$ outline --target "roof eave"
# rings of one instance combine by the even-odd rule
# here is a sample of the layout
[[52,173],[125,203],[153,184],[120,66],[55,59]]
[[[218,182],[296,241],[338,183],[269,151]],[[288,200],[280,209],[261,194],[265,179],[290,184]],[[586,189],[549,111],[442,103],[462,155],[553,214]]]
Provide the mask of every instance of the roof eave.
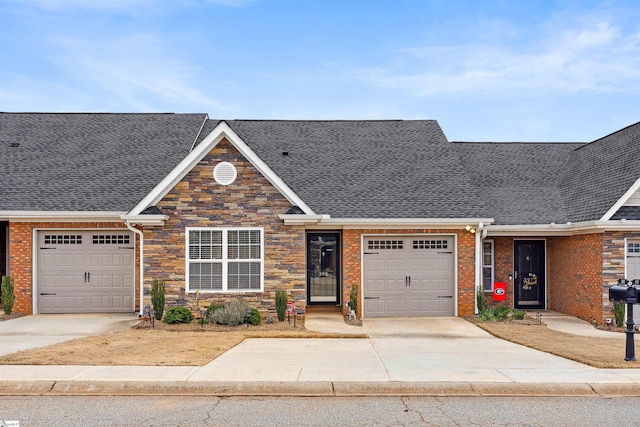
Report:
[[120,222],[120,216],[127,213],[122,211],[0,211],[0,220],[7,221],[14,221],[29,222],[40,221],[61,222],[65,221],[76,222],[109,222],[113,221]]

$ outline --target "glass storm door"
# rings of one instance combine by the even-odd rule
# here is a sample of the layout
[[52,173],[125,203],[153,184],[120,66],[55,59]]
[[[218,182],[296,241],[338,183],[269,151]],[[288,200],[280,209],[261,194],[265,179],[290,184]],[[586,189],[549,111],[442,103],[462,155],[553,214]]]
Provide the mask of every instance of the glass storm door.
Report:
[[526,309],[544,309],[545,287],[545,242],[541,240],[536,240],[526,241],[515,241],[514,246],[514,304],[515,308]]
[[307,288],[308,302],[312,304],[339,304],[340,264],[340,233],[307,233]]

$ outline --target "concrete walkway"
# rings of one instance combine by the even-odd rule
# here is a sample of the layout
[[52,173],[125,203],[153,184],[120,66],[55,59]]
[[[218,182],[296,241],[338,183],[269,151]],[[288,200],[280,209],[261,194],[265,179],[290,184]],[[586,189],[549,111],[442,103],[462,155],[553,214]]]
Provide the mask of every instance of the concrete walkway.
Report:
[[358,334],[366,332],[370,338],[314,339],[248,339],[204,366],[196,367],[80,366],[0,366],[0,394],[109,394],[295,395],[312,396],[361,395],[565,395],[640,396],[640,369],[598,369],[498,339],[460,318],[364,319],[362,328],[345,325],[340,316],[324,315],[308,315],[306,328],[336,332],[353,331]]

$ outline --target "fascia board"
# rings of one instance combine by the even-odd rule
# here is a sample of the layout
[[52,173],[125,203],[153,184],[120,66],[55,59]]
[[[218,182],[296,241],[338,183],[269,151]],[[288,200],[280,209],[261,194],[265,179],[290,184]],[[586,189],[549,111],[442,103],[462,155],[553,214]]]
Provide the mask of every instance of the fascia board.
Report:
[[487,236],[539,236],[568,236],[584,234],[601,233],[605,231],[640,231],[640,221],[623,220],[617,221],[592,221],[575,223],[553,224],[515,225],[491,225],[487,227]]
[[317,224],[324,218],[329,217],[324,215],[315,215],[293,214],[280,214],[278,217],[284,221],[285,225],[304,225]]
[[131,225],[152,226],[163,226],[166,220],[170,218],[166,215],[121,215],[120,219]]
[[220,142],[225,138],[290,202],[298,207],[307,214],[313,215],[314,213],[310,207],[286,185],[282,179],[270,168],[266,164],[233,130],[226,122],[221,121],[198,145],[144,198],[128,213],[132,215],[138,215],[145,209],[156,204],[196,165]]
[[327,218],[321,220],[319,224],[341,226],[345,228],[359,228],[363,227],[388,228],[411,228],[416,227],[421,228],[432,227],[436,227],[440,229],[456,229],[463,228],[469,225],[474,226],[481,224],[485,226],[493,222],[494,218]]
[[12,220],[28,222],[43,221],[47,221],[60,222],[64,221],[83,222],[102,222],[119,221],[121,216],[127,212],[115,211],[97,211],[93,212],[81,211],[0,211],[0,220],[8,221]]
[[634,183],[615,204],[600,218],[600,221],[608,221],[640,187],[640,177]]

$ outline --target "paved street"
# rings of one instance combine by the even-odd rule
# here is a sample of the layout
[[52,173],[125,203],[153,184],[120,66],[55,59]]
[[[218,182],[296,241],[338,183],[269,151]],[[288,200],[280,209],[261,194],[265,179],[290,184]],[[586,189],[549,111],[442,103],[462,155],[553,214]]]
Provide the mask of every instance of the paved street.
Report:
[[0,397],[0,419],[21,421],[20,427],[39,426],[205,426],[209,425],[242,426],[282,426],[286,425],[305,426],[470,426],[557,426],[639,426],[640,398],[625,398],[607,399],[599,397],[582,398],[568,397],[349,397],[312,398],[296,397],[200,397],[196,396],[178,397],[106,397],[86,396],[64,397],[42,396],[38,397]]

